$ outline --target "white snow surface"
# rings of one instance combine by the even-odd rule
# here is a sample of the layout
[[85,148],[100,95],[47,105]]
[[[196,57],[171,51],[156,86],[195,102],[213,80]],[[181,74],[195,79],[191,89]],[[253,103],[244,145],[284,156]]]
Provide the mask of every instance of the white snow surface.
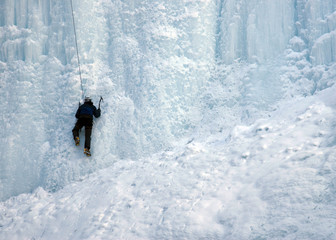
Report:
[[2,0],[0,4],[0,100],[2,104],[0,126],[0,239],[304,239],[336,239],[336,84],[336,0],[285,0],[281,1],[259,0],[173,0],[169,1],[73,0],[74,12],[83,79],[82,86],[85,95],[91,95],[96,105],[100,96],[104,97],[101,118],[95,120],[92,138],[92,158],[83,155],[84,132],[79,147],[74,146],[71,131],[75,122],[75,113],[82,94],[78,71],[70,1]]

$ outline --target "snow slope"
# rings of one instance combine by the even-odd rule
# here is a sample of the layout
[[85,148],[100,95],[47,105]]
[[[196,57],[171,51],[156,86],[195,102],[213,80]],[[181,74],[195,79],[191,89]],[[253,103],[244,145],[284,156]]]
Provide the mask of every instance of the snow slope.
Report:
[[241,125],[234,127],[226,137],[221,133],[201,139],[192,139],[181,141],[172,151],[165,151],[142,159],[117,161],[113,166],[92,174],[78,182],[69,185],[56,193],[48,193],[40,187],[31,194],[24,194],[1,203],[0,239],[332,239],[336,238],[336,176],[335,150],[336,98],[332,93],[336,90],[334,86],[313,97],[301,98],[285,103],[267,119],[261,119],[249,126]]

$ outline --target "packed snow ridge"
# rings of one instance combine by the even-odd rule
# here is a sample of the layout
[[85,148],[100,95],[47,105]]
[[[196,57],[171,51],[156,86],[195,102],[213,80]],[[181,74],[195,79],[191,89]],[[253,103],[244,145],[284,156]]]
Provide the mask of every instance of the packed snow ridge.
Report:
[[71,132],[75,122],[75,113],[82,95],[78,67],[70,1],[3,0],[0,5],[0,99],[2,103],[0,149],[0,239],[336,239],[336,147],[336,99],[335,95],[336,65],[336,0],[299,0],[277,1],[255,0],[200,1],[181,0],[163,1],[73,0],[74,13],[83,81],[84,94],[92,97],[96,105],[103,95],[102,116],[94,122],[92,140],[92,158],[83,155],[83,145],[75,147]]

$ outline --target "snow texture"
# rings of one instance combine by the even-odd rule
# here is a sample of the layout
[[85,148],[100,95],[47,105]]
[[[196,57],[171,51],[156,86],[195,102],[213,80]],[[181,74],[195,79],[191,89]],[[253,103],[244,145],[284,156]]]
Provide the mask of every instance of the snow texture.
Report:
[[[74,13],[83,81],[80,83],[70,1],[2,0],[0,4],[0,101],[2,105],[0,120],[0,239],[336,239],[336,139],[335,135],[336,115],[335,79],[336,74],[336,0],[285,0],[281,1],[261,0],[173,0],[169,1],[73,0]],[[71,132],[75,122],[75,113],[82,95],[81,86],[85,95],[91,96],[96,104],[103,95],[102,117],[95,120],[92,138],[92,158],[87,158],[83,153],[84,134],[82,130],[80,148],[74,145]]]

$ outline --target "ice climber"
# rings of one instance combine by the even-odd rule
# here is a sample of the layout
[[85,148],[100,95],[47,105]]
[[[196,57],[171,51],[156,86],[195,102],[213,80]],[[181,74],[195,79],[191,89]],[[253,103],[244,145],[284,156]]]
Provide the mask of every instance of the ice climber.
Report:
[[92,102],[90,97],[85,97],[84,104],[80,105],[77,111],[75,116],[77,119],[75,126],[72,131],[76,146],[78,146],[80,142],[79,136],[79,132],[82,127],[85,126],[85,137],[84,152],[87,156],[91,156],[90,150],[91,136],[92,129],[93,123],[93,115],[97,118],[99,118],[101,114],[100,105],[98,109],[94,106]]

